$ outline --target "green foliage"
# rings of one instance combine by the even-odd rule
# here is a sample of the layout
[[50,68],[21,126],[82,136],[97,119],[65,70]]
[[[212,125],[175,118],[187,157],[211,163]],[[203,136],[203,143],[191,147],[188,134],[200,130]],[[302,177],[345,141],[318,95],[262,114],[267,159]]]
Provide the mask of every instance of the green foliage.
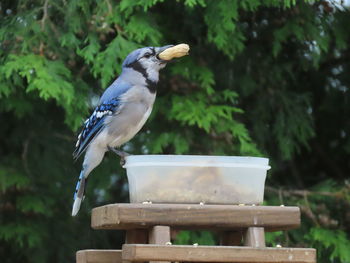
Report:
[[190,245],[194,244],[201,245],[215,245],[216,243],[211,233],[207,231],[180,231],[177,235],[174,244]]
[[[92,71],[95,77],[101,77],[101,85],[105,87],[112,79],[117,73],[117,71],[114,67],[115,63],[121,64],[126,55],[131,51],[137,47],[135,44],[131,43],[122,37],[118,36],[112,40],[108,45],[106,49],[98,53],[93,60],[93,64]],[[120,74],[120,67],[118,72]]]
[[270,247],[274,247],[278,245],[282,242],[283,233],[282,231],[278,231],[276,232],[267,232],[265,233],[265,237],[266,245]]
[[68,105],[72,102],[74,91],[72,84],[65,80],[70,77],[70,71],[66,68],[64,64],[58,61],[47,61],[42,57],[37,55],[31,54],[23,56],[19,56],[12,54],[10,54],[2,67],[2,74],[5,79],[20,77],[27,83],[26,91],[27,93],[31,92],[38,91],[40,99],[47,100],[52,98],[59,102],[64,101]]
[[[0,166],[0,258],[5,262],[65,262],[73,261],[75,251],[83,248],[114,248],[124,242],[121,235],[90,230],[89,213],[92,207],[106,203],[127,201],[125,172],[117,164],[115,157],[107,155],[103,163],[91,176],[87,196],[78,218],[72,219],[70,213],[72,195],[81,162],[73,163],[71,158],[77,130],[96,103],[96,99],[120,73],[122,61],[130,51],[142,46],[159,46],[167,44],[188,43],[191,47],[190,56],[169,64],[161,73],[156,103],[150,119],[144,128],[125,148],[132,153],[207,154],[268,156],[271,161],[272,168],[267,181],[266,204],[300,205],[303,213],[302,228],[285,233],[268,233],[267,238],[268,245],[299,246],[315,246],[318,250],[319,262],[349,262],[349,221],[348,214],[350,195],[348,179],[350,146],[349,99],[350,16],[347,7],[334,6],[328,1],[262,0],[223,1],[189,0],[176,1],[154,0],[91,1],[87,0],[24,0],[14,1],[4,0],[0,5]],[[218,241],[208,232],[180,232],[176,243],[214,244]]]
[[38,225],[21,223],[15,224],[17,223],[11,223],[9,224],[5,224],[0,226],[0,235],[1,239],[8,242],[12,242],[20,248],[24,248],[27,247],[32,248],[36,246],[41,245],[40,242],[40,237],[38,233],[37,232],[40,228],[39,229]]
[[15,169],[13,172],[12,170],[6,167],[0,167],[0,177],[1,187],[2,192],[5,192],[8,188],[12,187],[16,187],[18,189],[24,188],[30,184],[30,182],[29,178],[17,173],[16,173]]
[[205,16],[205,20],[208,26],[208,41],[214,43],[218,49],[223,51],[229,58],[233,59],[236,53],[240,52],[244,47],[243,41],[244,43],[245,38],[241,31],[237,27],[236,22],[238,18],[238,1],[210,1],[206,10]]
[[[301,246],[309,245],[317,249],[318,262],[349,262],[349,253],[348,249],[350,241],[346,227],[343,224],[343,216],[342,208],[349,206],[350,187],[348,183],[344,185],[336,183],[334,180],[328,179],[313,186],[311,190],[298,190],[276,189],[268,188],[267,195],[268,204],[275,205],[283,204],[290,205],[298,205],[303,213],[301,228],[286,232],[266,233],[267,243],[273,246],[280,244],[288,247],[292,244],[298,244]],[[272,194],[271,190],[279,194]]]
[[[348,248],[350,247],[350,241],[347,236],[347,235],[344,231],[337,229],[329,229],[319,228],[313,227],[310,231],[309,235],[307,237],[312,243],[316,247],[314,248],[319,248],[320,253],[318,254],[318,258],[321,260],[322,257],[327,256],[329,252],[330,256],[329,258],[331,261],[340,260],[340,262],[350,262],[350,252]],[[322,251],[324,247],[327,251]]]

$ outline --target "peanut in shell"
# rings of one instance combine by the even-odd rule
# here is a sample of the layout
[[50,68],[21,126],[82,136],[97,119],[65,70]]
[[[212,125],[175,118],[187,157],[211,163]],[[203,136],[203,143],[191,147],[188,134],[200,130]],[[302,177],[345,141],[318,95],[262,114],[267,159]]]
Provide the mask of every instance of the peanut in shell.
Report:
[[159,58],[163,60],[170,60],[174,58],[177,58],[182,57],[186,55],[188,55],[189,49],[189,45],[185,44],[180,44],[173,47],[167,49],[162,52],[158,55]]

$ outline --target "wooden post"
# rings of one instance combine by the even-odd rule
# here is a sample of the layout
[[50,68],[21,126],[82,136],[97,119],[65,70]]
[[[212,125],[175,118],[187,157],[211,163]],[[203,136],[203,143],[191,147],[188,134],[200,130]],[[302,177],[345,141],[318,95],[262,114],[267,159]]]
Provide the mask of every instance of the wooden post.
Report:
[[265,247],[265,235],[264,228],[262,227],[249,227],[246,231],[244,237],[244,244],[245,246],[254,247]]
[[[129,229],[131,230],[126,230],[126,234],[125,241],[126,244],[147,244],[148,242],[148,233],[147,229]],[[139,262],[142,263],[147,263],[145,262]],[[127,261],[122,261],[125,262]]]
[[153,226],[149,231],[149,244],[153,244],[166,245],[167,242],[170,242],[170,227],[168,226]]
[[[168,226],[153,226],[149,231],[149,244],[164,245],[166,245],[167,242],[170,242],[170,227]],[[150,261],[150,263],[169,263],[171,262],[154,261]]]

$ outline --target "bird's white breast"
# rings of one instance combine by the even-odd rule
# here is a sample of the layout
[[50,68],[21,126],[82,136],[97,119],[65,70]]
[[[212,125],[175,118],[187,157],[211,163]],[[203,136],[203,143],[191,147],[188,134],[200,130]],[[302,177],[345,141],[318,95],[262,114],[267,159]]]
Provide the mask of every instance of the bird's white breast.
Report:
[[153,104],[155,100],[155,93],[151,93],[146,87],[140,86],[131,89],[127,92],[121,97],[122,105],[123,105],[120,109],[115,115],[110,118],[108,126],[108,138],[106,138],[108,141],[108,145],[112,147],[117,147],[125,143],[135,136],[143,126],[152,112]]

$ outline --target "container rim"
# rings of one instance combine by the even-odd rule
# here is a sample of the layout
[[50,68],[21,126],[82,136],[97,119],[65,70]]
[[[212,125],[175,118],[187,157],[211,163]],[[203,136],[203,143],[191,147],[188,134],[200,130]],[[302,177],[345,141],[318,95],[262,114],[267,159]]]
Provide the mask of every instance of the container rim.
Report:
[[159,166],[172,166],[195,167],[230,167],[251,168],[268,170],[271,168],[268,164],[269,159],[260,157],[238,156],[213,156],[191,155],[130,155],[125,158],[126,162],[123,166],[123,168],[134,167]]
[[139,163],[131,164],[127,164],[123,165],[123,168],[136,167],[160,166],[176,166],[181,167],[179,166],[186,167],[231,167],[248,168],[252,168],[268,170],[272,167],[268,165],[253,165],[245,164],[247,165],[241,164],[237,164],[217,163],[213,164],[207,163],[201,163],[189,164],[178,162],[167,162],[169,163],[163,162],[157,162],[159,163],[153,162],[154,163],[148,162],[137,162]]

